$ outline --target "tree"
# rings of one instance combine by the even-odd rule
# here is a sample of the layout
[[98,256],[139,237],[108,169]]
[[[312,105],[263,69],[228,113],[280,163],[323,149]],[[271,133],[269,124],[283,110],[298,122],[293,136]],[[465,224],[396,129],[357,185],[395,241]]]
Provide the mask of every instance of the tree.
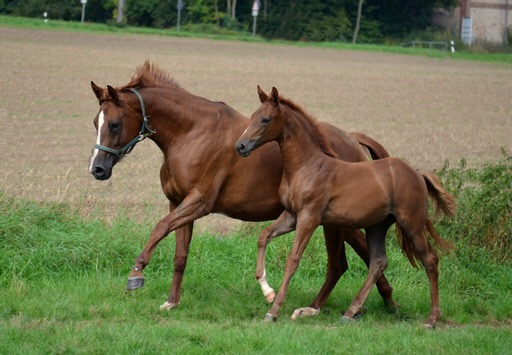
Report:
[[126,4],[125,0],[118,0],[117,15],[117,23],[120,24],[124,23],[125,19],[125,14]]
[[353,37],[353,44],[356,44],[357,40],[358,32],[359,34],[361,15],[362,11],[362,7],[364,0],[359,0],[358,10],[357,15],[356,24]]

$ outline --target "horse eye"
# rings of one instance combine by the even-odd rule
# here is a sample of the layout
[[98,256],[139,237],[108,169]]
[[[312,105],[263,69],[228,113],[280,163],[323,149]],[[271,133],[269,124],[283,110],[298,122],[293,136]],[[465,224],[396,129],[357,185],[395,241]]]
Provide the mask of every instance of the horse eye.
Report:
[[115,132],[119,130],[120,128],[120,123],[118,122],[109,122],[109,128],[110,132]]
[[261,124],[266,125],[268,125],[270,123],[271,119],[267,117],[264,117],[263,119],[262,117]]

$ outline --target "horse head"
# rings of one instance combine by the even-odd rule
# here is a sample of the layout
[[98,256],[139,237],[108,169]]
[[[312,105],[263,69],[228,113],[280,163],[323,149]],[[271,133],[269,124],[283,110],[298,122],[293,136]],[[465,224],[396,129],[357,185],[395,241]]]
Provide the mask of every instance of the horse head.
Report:
[[[106,180],[110,178],[113,166],[117,164],[123,156],[127,154],[132,150],[136,143],[146,137],[145,130],[152,132],[147,126],[146,117],[142,119],[139,111],[135,108],[133,99],[128,99],[128,93],[119,91],[110,86],[106,88],[101,88],[91,81],[91,87],[99,102],[99,110],[93,121],[97,132],[97,136],[96,143],[93,149],[88,171],[98,180]],[[139,99],[142,104],[142,97]],[[138,92],[134,91],[139,96]]]
[[258,86],[258,93],[261,104],[251,117],[249,125],[240,138],[236,141],[235,148],[240,156],[245,157],[249,156],[252,151],[264,144],[270,141],[278,139],[281,132],[278,122],[281,115],[280,100],[278,91],[274,86],[269,96]]

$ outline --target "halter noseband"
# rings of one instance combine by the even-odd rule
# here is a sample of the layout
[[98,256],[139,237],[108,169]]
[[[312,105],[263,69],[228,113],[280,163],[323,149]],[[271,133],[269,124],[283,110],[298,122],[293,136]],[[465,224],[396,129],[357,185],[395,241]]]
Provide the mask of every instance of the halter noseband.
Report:
[[102,145],[96,144],[94,148],[113,154],[119,158],[123,157],[125,155],[130,153],[137,143],[157,132],[149,128],[148,124],[148,120],[149,116],[146,115],[144,102],[142,97],[136,89],[132,88],[129,90],[136,94],[139,100],[141,108],[143,118],[143,122],[139,133],[136,137],[122,148],[117,150]]

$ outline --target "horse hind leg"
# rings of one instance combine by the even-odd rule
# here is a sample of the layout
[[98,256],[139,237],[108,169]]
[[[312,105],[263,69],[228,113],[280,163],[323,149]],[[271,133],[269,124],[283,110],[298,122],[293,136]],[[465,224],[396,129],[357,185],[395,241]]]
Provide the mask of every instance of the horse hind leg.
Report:
[[439,259],[437,254],[428,241],[426,237],[426,226],[414,232],[407,231],[404,227],[403,229],[407,238],[409,238],[413,244],[417,256],[424,267],[429,281],[431,301],[431,311],[428,319],[424,324],[427,329],[432,329],[437,321],[439,320],[441,314],[439,297],[438,280],[438,273]]
[[[345,240],[354,250],[358,255],[365,263],[369,267],[370,262],[369,257],[369,253],[365,235],[358,230],[347,230],[344,234]],[[376,282],[376,287],[384,302],[388,309],[393,311],[397,309],[398,305],[393,299],[392,292],[393,294],[393,288],[392,288],[384,274],[382,274]]]
[[377,281],[382,275],[387,266],[387,260],[385,246],[385,240],[387,231],[392,223],[391,219],[387,219],[375,227],[367,228],[366,231],[366,236],[370,258],[368,275],[362,287],[346,312],[342,318],[342,320],[352,320],[354,317],[360,310],[371,290]]

